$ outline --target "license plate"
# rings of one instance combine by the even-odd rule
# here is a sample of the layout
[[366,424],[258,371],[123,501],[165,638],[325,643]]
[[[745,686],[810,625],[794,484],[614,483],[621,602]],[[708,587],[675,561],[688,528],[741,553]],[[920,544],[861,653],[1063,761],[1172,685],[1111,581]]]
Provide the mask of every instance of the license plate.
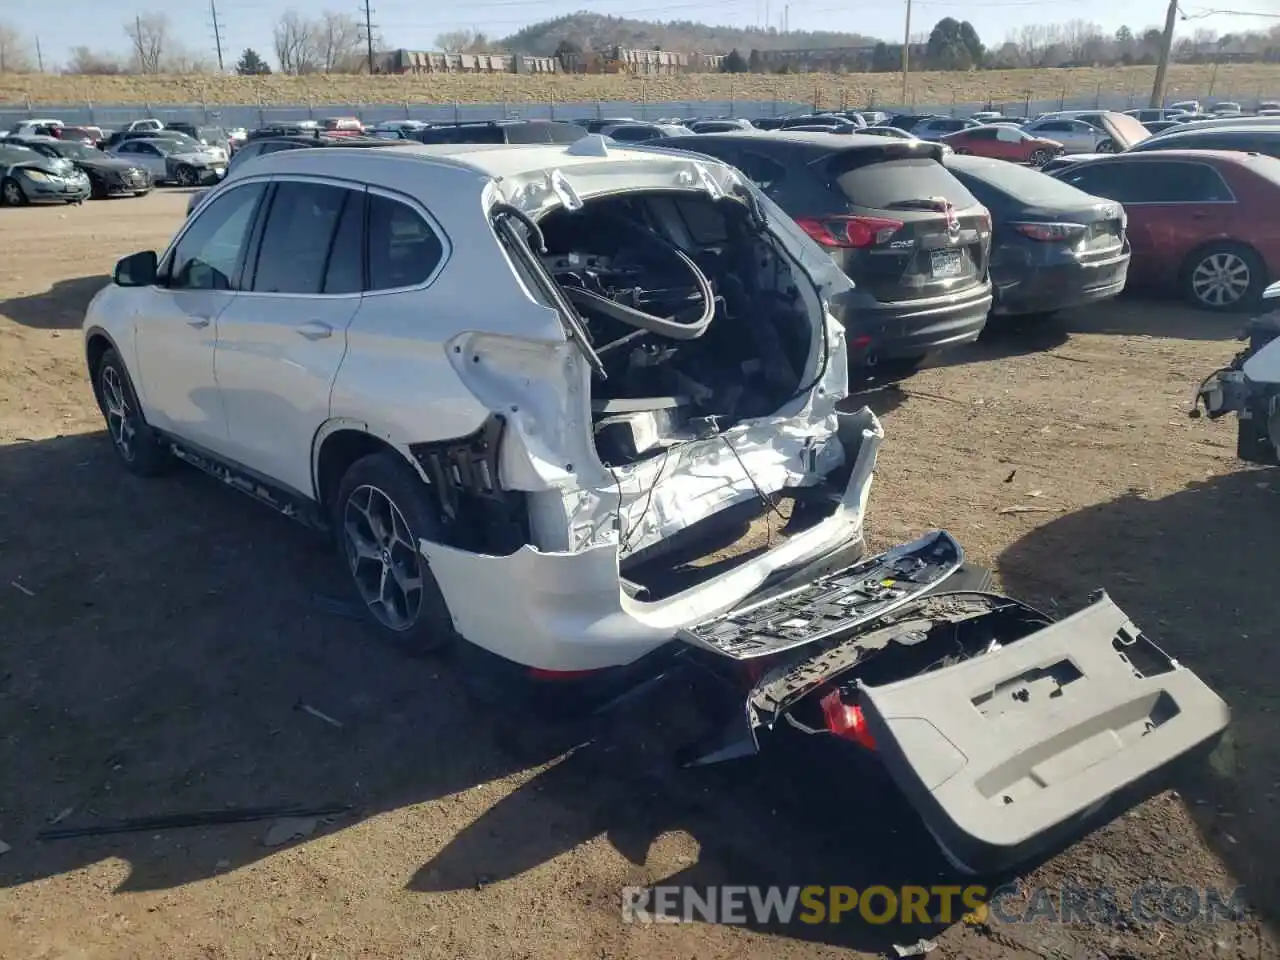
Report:
[[948,249],[931,251],[931,270],[933,278],[938,279],[957,277],[963,275],[963,251],[956,249]]

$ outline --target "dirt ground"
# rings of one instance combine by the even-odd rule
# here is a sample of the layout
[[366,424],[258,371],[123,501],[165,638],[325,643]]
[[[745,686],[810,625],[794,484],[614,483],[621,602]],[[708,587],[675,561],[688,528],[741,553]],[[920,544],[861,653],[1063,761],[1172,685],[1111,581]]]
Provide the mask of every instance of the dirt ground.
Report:
[[[0,105],[104,104],[170,105],[175,104],[301,104],[504,103],[515,110],[525,103],[535,104],[605,101],[745,101],[814,102],[825,108],[856,108],[902,101],[901,75],[888,73],[762,75],[754,74],[687,74],[669,77],[606,75],[333,75],[247,77],[201,74],[169,76],[100,76],[0,73]],[[1153,85],[1154,66],[1029,69],[962,72],[921,71],[910,75],[910,102],[921,104],[1019,103],[1025,100],[1131,95],[1135,106],[1145,106]],[[1170,99],[1205,96],[1207,91],[1248,101],[1280,95],[1280,66],[1273,64],[1173,65],[1169,70],[1165,92]]]
[[[133,479],[115,466],[84,376],[79,328],[84,307],[120,255],[164,244],[181,219],[185,195],[171,192],[68,209],[0,209],[0,842],[0,958],[18,960],[122,958],[653,958],[897,956],[892,946],[933,937],[936,957],[1276,957],[1268,925],[1280,909],[1280,738],[1275,737],[1279,654],[1271,646],[1280,485],[1274,471],[1245,469],[1235,462],[1233,425],[1185,417],[1195,382],[1232,354],[1239,321],[1128,297],[948,354],[900,386],[868,394],[888,431],[868,524],[876,548],[943,526],[958,535],[974,560],[993,567],[1007,591],[1064,612],[1102,585],[1165,647],[1214,686],[1233,706],[1233,742],[1206,765],[1018,880],[1028,902],[1037,886],[1111,886],[1123,897],[1140,884],[1247,887],[1250,913],[1241,923],[933,924],[922,930],[851,922],[779,928],[622,924],[620,886],[653,883],[935,884],[949,874],[917,822],[883,786],[824,766],[789,767],[783,758],[680,774],[641,752],[571,749],[574,734],[464,697],[454,662],[409,660],[370,643],[362,629],[319,602],[340,590],[327,545],[311,534],[190,470],[156,482]],[[54,820],[67,827],[105,818],[284,804],[353,806],[292,845],[264,847],[265,822],[40,842],[34,835]]]

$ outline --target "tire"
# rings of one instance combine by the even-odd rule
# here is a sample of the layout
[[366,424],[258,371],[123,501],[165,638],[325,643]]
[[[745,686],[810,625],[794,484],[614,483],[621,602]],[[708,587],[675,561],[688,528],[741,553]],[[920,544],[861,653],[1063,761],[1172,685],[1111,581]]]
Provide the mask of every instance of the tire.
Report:
[[179,166],[175,172],[176,181],[180,186],[187,187],[194,187],[198,184],[199,179],[195,169],[188,165],[184,164]]
[[0,205],[15,206],[27,205],[29,201],[21,186],[15,178],[6,178],[0,186]]
[[123,362],[114,349],[108,349],[102,357],[95,374],[93,386],[117,458],[127,471],[137,476],[152,477],[164,473],[172,464],[172,457],[160,438],[145,421],[130,378]]
[[1030,155],[1030,164],[1034,167],[1039,168],[1044,166],[1051,159],[1051,155],[1049,151],[1044,149],[1037,149]]
[[[439,517],[420,476],[394,452],[379,452],[356,461],[344,474],[333,504],[333,527],[339,557],[357,602],[366,613],[370,624],[379,637],[416,656],[447,647],[456,637],[447,603],[417,546],[419,539],[432,537],[439,528]],[[417,581],[418,587],[403,586]]]
[[109,194],[105,182],[94,180],[91,184],[90,199],[99,200],[109,199]]
[[1195,251],[1188,259],[1182,273],[1182,293],[1194,306],[1217,312],[1227,312],[1250,308],[1258,303],[1267,284],[1266,266],[1257,253],[1245,245],[1227,241],[1212,244]]
[[1111,154],[1116,152],[1116,146],[1113,140],[1108,139],[1103,141],[1102,141],[1096,146],[1095,151],[1100,154]]

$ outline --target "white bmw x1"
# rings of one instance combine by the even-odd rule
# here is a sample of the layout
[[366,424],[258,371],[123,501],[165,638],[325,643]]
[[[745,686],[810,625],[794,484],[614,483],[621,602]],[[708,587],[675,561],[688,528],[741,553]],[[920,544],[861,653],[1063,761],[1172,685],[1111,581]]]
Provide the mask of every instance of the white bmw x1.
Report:
[[[829,308],[852,289],[831,258],[731,167],[695,154],[619,146],[593,135],[569,145],[466,145],[278,152],[244,164],[204,198],[165,252],[127,256],[89,307],[84,326],[89,371],[119,460],[133,474],[157,475],[177,459],[198,466],[288,515],[332,531],[357,601],[378,631],[420,649],[458,640],[543,677],[650,674],[677,657],[700,659],[737,684],[736,734],[701,760],[753,753],[765,732],[824,736],[878,754],[956,864],[979,871],[1025,860],[1129,787],[1218,736],[1228,723],[1225,704],[1191,672],[1158,651],[1105,595],[1062,622],[990,591],[951,536],[939,530],[880,556],[863,558],[863,519],[883,429],[870,410],[841,410],[847,391],[844,334]],[[786,518],[779,535],[730,559],[705,560],[765,512]]]

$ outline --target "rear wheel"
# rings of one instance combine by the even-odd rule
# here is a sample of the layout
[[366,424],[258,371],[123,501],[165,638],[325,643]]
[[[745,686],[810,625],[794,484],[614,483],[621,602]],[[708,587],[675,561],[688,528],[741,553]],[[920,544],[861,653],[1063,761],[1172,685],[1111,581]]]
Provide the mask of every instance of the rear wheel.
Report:
[[1184,270],[1183,279],[1184,294],[1194,304],[1206,309],[1223,312],[1249,307],[1258,302],[1266,285],[1266,270],[1261,258],[1251,249],[1241,244],[1225,242],[1208,246],[1192,254]]
[[1101,142],[1096,146],[1095,151],[1100,154],[1110,154],[1116,152],[1116,147],[1114,141],[1108,139]]
[[406,462],[393,452],[380,452],[360,459],[345,473],[332,509],[339,552],[357,598],[377,633],[408,651],[419,655],[448,645],[455,635],[447,604],[418,547],[420,538],[432,538],[438,528],[438,517],[423,481]]
[[18,206],[25,205],[28,201],[27,197],[20,184],[14,178],[6,178],[0,186],[0,203],[10,206]]

